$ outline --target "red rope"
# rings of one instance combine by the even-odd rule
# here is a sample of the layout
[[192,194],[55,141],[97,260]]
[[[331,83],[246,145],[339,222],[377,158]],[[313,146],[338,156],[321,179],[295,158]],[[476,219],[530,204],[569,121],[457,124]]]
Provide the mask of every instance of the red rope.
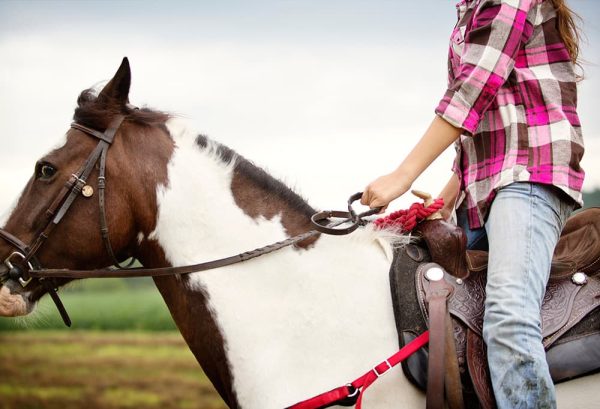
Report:
[[438,211],[443,208],[444,202],[442,198],[437,198],[428,206],[426,206],[422,203],[414,203],[407,209],[394,212],[387,216],[375,220],[374,223],[377,228],[384,229],[391,229],[396,230],[402,233],[407,233],[413,230],[417,224]]

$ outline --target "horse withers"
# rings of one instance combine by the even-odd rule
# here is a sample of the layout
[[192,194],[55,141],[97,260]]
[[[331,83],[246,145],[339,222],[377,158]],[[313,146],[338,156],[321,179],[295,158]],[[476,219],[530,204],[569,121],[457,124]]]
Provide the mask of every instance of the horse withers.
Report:
[[[102,237],[108,235],[112,253],[118,262],[133,257],[149,268],[187,265],[228,256],[311,230],[310,217],[316,211],[289,188],[229,148],[193,131],[178,119],[160,111],[132,108],[128,100],[131,77],[129,65],[125,59],[115,75],[98,94],[88,89],[79,96],[73,120],[82,127],[68,129],[63,145],[38,160],[33,174],[2,229],[15,239],[0,239],[0,258],[9,261],[0,268],[3,283],[0,292],[0,315],[9,316],[28,314],[41,297],[66,283],[70,278],[27,280],[27,270],[40,268],[99,269],[115,263]],[[226,403],[233,408],[282,408],[348,382],[397,350],[398,343],[390,293],[389,271],[393,246],[404,238],[366,226],[345,237],[320,236],[257,259],[200,273],[153,278],[187,344]],[[424,394],[408,382],[400,370],[392,370],[370,389],[365,400],[365,408],[424,408]],[[599,374],[558,385],[558,397],[561,408],[592,407],[597,401],[592,392],[600,379]],[[100,178],[102,152],[94,165],[86,166],[103,139],[84,131],[89,128],[104,136],[120,115],[123,119],[105,151],[104,177]],[[102,227],[102,213],[98,199],[103,186],[106,224]],[[84,168],[90,173],[82,178]],[[63,211],[68,200],[73,202]]]

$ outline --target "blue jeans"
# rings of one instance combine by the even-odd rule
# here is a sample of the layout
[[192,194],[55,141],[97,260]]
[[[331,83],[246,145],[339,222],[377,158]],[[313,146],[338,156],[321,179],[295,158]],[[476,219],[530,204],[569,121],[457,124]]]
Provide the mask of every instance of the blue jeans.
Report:
[[498,408],[556,408],[554,385],[550,376],[542,341],[541,318],[541,306],[549,277],[552,255],[564,224],[573,209],[573,204],[553,187],[525,182],[517,182],[500,189],[493,202],[484,229],[470,230],[466,221],[466,213],[462,207],[458,213],[458,222],[466,231],[470,246],[483,247],[486,238],[489,248],[489,258],[483,333],[488,351],[488,359],[493,387]]

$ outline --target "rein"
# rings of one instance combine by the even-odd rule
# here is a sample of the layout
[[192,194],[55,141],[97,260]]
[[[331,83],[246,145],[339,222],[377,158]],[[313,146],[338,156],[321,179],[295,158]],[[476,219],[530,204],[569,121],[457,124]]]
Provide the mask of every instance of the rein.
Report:
[[[194,273],[218,268],[246,261],[290,246],[322,233],[337,235],[344,235],[350,233],[367,222],[362,218],[378,213],[381,208],[374,208],[360,214],[356,214],[351,206],[354,201],[360,199],[362,191],[351,196],[348,202],[349,211],[324,211],[314,214],[310,219],[316,229],[271,244],[232,256],[201,263],[176,267],[144,268],[111,268],[88,270],[56,269],[32,269],[28,271],[29,277],[42,279],[47,278],[71,278],[75,279],[88,278],[148,277],[164,276]],[[319,223],[333,217],[344,219],[325,226]],[[348,228],[334,228],[346,223],[352,223]]]
[[[190,274],[227,266],[256,258],[295,244],[322,233],[338,235],[349,234],[362,225],[366,224],[363,218],[377,213],[380,209],[372,209],[353,217],[352,212],[332,211],[325,211],[314,214],[311,219],[316,229],[258,248],[231,256],[196,264],[174,267],[168,267],[146,268],[142,267],[128,268],[110,268],[91,270],[45,269],[33,269],[28,272],[30,277],[37,278],[96,278],[135,277],[156,277],[180,274]],[[317,224],[321,221],[331,217],[347,217],[340,221],[324,226]],[[333,227],[352,222],[349,228],[338,229]]]
[[[117,132],[125,118],[125,115],[116,115],[103,133],[74,122],[70,127],[98,139],[98,143],[79,170],[70,177],[45,213],[48,221],[31,245],[27,245],[14,235],[0,228],[0,237],[16,249],[4,261],[5,272],[0,276],[0,285],[10,279],[18,281],[25,288],[33,278],[38,279],[52,298],[65,324],[71,327],[71,320],[58,294],[53,279],[58,278],[79,279],[83,278],[136,277],[150,277],[188,274],[223,267],[252,259],[298,243],[321,233],[337,235],[349,234],[367,222],[362,218],[378,213],[381,209],[377,207],[357,215],[351,205],[362,196],[361,192],[352,195],[348,201],[348,211],[323,211],[315,214],[310,218],[315,229],[290,238],[232,256],[197,264],[174,267],[148,268],[129,268],[131,264],[124,266],[117,260],[110,242],[106,218],[105,201],[106,178],[105,176],[107,152],[112,143]],[[99,161],[98,189],[101,236],[106,250],[115,267],[89,270],[59,269],[44,269],[36,258],[36,254],[55,228],[61,221],[79,195],[90,198],[93,194],[93,189],[86,181]],[[343,219],[324,226],[325,221],[334,217]],[[347,228],[335,228],[346,223],[351,223]]]

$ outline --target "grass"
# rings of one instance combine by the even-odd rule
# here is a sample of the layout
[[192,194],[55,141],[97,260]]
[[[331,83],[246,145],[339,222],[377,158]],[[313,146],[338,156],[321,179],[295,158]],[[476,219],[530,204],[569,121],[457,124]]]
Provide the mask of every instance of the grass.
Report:
[[46,331],[0,332],[0,400],[2,408],[9,409],[73,409],[77,408],[94,409],[156,408],[173,409],[226,409],[225,405],[215,391],[178,333],[174,332],[142,332]]
[[[130,281],[105,279],[99,280],[82,280],[70,288],[62,289],[59,294],[73,322],[72,329],[98,330],[153,331],[175,331],[176,327],[165,304],[158,291],[153,285],[151,281]],[[44,296],[40,302],[34,313],[29,316],[18,318],[0,318],[0,331],[10,331],[28,329],[61,329],[66,328],[49,296]]]

